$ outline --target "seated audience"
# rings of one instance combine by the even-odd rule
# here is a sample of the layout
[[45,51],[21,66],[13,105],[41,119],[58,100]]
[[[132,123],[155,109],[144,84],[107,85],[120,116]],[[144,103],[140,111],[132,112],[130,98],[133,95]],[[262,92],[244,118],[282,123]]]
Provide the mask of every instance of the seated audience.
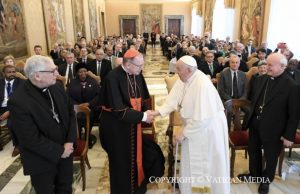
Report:
[[[6,126],[10,127],[9,123],[7,123],[7,118],[8,120],[10,112],[7,107],[7,104],[8,100],[15,90],[24,83],[24,80],[16,77],[16,69],[14,65],[4,65],[3,70],[4,78],[0,79],[0,100],[1,104],[0,111],[0,125],[2,126]],[[12,140],[13,144],[15,147],[13,151],[12,156],[15,156],[19,154],[19,152],[17,146],[17,142],[14,134],[12,132]],[[1,149],[2,151],[3,147],[1,140],[0,141],[0,151]]]
[[[96,101],[98,97],[99,91],[99,86],[96,80],[92,78],[87,75],[87,65],[83,63],[80,63],[76,65],[75,70],[76,74],[76,78],[72,80],[67,89],[67,93],[70,97],[70,100],[72,104],[77,105],[77,104],[89,107],[91,111],[90,123],[91,129],[95,120],[99,115],[99,111],[96,107],[92,105],[92,100]],[[79,129],[80,129],[85,126],[85,118],[83,115],[83,117],[79,119],[78,123]],[[89,145],[90,149],[94,144],[95,142],[95,138],[89,138]],[[79,134],[81,134],[81,131],[79,131]]]

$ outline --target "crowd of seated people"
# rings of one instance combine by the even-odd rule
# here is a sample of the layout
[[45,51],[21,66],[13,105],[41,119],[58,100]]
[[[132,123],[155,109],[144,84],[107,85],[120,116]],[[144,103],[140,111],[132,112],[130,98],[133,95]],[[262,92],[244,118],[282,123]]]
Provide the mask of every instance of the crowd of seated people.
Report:
[[[206,32],[203,37],[200,37],[192,35],[179,37],[173,34],[169,35],[169,36],[163,33],[160,38],[163,53],[170,61],[170,65],[173,65],[181,57],[185,55],[189,55],[194,57],[198,65],[198,69],[210,77],[212,82],[218,89],[223,100],[225,101],[232,98],[233,94],[233,74],[227,79],[228,89],[228,94],[224,95],[224,88],[226,84],[224,86],[224,71],[229,71],[230,67],[230,59],[232,55],[239,57],[238,73],[243,75],[237,75],[238,86],[243,88],[238,89],[239,93],[243,90],[243,98],[251,99],[252,92],[250,91],[254,82],[252,78],[266,73],[266,58],[273,52],[280,52],[286,57],[290,64],[286,70],[296,82],[300,84],[300,80],[298,79],[298,75],[300,68],[299,62],[297,59],[293,59],[294,53],[288,48],[287,43],[279,42],[274,50],[270,49],[265,41],[258,45],[254,45],[254,40],[250,37],[245,45],[237,40],[231,42],[229,37],[226,37],[226,40],[212,39],[209,32]],[[251,72],[251,75],[246,78],[245,73]],[[217,74],[220,74],[221,79],[217,80]],[[252,71],[252,67],[259,68],[256,70]],[[251,76],[254,71],[255,76]],[[242,84],[241,82],[247,82]]]
[[[177,37],[175,34],[168,35],[163,32],[160,36],[160,45],[164,56],[171,60],[175,61],[185,55],[193,56],[196,60],[199,69],[209,76],[214,85],[218,88],[223,101],[233,98],[251,98],[252,93],[251,89],[255,82],[255,77],[260,75],[266,73],[266,67],[265,60],[272,51],[268,46],[266,42],[262,42],[259,46],[255,47],[252,39],[249,39],[246,45],[242,44],[238,40],[231,42],[228,36],[226,40],[212,39],[209,33],[205,33],[202,38],[193,35]],[[69,86],[72,82],[72,87],[83,88],[77,74],[76,67],[78,63],[82,63],[86,64],[86,77],[91,78],[98,84],[98,93],[101,86],[101,82],[110,71],[122,63],[122,58],[127,49],[134,48],[145,55],[147,49],[145,40],[150,42],[150,38],[146,36],[129,34],[123,37],[119,36],[109,36],[105,37],[101,36],[88,42],[85,37],[79,38],[77,42],[55,43],[48,54],[44,53],[41,45],[34,45],[34,53],[37,55],[49,55],[53,60],[58,69],[59,75],[57,78],[65,87],[70,92]],[[289,50],[287,44],[283,43],[278,43],[277,48],[272,52],[279,52],[286,56],[290,62],[287,70],[295,81],[300,83],[298,76],[300,67],[298,61],[293,59],[293,52]],[[245,78],[245,73],[252,67],[258,67],[258,72],[251,81]],[[237,93],[233,89],[233,79],[234,75],[232,67],[236,61],[237,73],[238,86]],[[15,77],[26,79],[22,71],[16,68]],[[8,65],[12,61],[15,66],[14,58],[8,57],[4,65]],[[96,109],[91,104],[82,101],[76,102],[89,106],[92,110]]]
[[[127,35],[123,37],[110,36],[106,37],[99,37],[88,42],[85,37],[81,37],[74,45],[72,42],[60,43],[55,43],[48,54],[44,52],[41,45],[34,45],[34,55],[47,55],[52,58],[58,70],[59,74],[56,79],[63,84],[66,89],[69,96],[74,104],[78,104],[89,107],[92,111],[91,116],[91,126],[97,121],[99,110],[93,102],[100,91],[101,83],[112,69],[122,64],[122,58],[127,49],[134,48],[145,55],[146,51],[144,39],[141,35],[134,36],[132,35]],[[9,117],[9,113],[6,106],[9,96],[20,84],[22,80],[27,79],[24,74],[23,70],[24,66],[23,60],[16,64],[14,57],[9,55],[4,58],[4,62],[0,79],[0,82],[3,88],[1,91],[1,109],[0,120],[2,125],[6,125],[6,121]],[[16,148],[12,155],[15,156],[18,154],[17,143],[14,139],[12,133],[13,144]],[[90,138],[89,147],[91,148],[95,142],[95,138]],[[0,139],[0,150],[3,150],[3,144]],[[7,84],[11,84],[10,89],[8,93]],[[82,125],[81,121],[79,121],[78,125]]]

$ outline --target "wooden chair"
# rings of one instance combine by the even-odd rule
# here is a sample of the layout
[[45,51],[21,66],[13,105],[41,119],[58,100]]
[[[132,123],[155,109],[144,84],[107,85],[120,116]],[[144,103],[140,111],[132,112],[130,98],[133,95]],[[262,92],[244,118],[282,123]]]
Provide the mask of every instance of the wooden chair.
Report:
[[[173,153],[174,151],[174,145],[173,136],[182,131],[182,119],[179,112],[177,111],[173,111],[169,116],[169,125],[166,134],[169,138],[169,145],[168,164],[169,162],[168,176],[171,177],[173,176],[173,166],[175,161]],[[179,77],[176,73],[175,75],[171,76],[167,76],[166,75],[165,80],[167,87],[168,93],[170,92],[173,86]]]
[[246,63],[249,70],[253,65],[255,63],[258,61],[259,61],[259,59],[255,57],[251,57],[253,58],[249,59]]
[[[144,136],[148,137],[154,141],[155,139],[155,127],[154,123],[149,124],[145,122],[142,122],[142,126],[143,136]],[[155,97],[154,95],[150,95],[150,98],[145,101],[145,104],[146,102],[148,108],[150,109],[148,110],[155,110]]]
[[249,68],[248,72],[246,72],[246,86],[248,93],[250,90],[250,81],[252,78],[252,76],[256,74],[257,72],[258,74],[258,67],[253,67]]
[[[234,167],[236,152],[236,150],[245,150],[245,157],[247,156],[248,142],[249,138],[248,131],[242,129],[241,109],[244,108],[249,108],[250,106],[250,101],[242,99],[232,99],[225,102],[224,103],[225,111],[228,122],[229,134],[229,145],[231,149],[230,168],[230,173],[231,177],[234,177]],[[230,130],[231,123],[233,124],[231,128],[234,130]],[[233,113],[233,117],[230,113],[229,112]]]
[[296,135],[294,143],[291,147],[286,147],[284,146],[279,156],[278,171],[279,176],[283,175],[282,174],[282,166],[285,153],[285,148],[288,148],[289,150],[289,157],[291,157],[292,149],[293,148],[300,148],[300,132],[298,132],[300,131],[296,132]]
[[87,107],[79,105],[74,105],[74,109],[76,114],[76,119],[79,113],[83,113],[85,116],[86,121],[85,119],[86,124],[85,129],[85,134],[84,139],[81,139],[79,133],[77,136],[77,140],[76,142],[77,146],[75,151],[74,152],[74,161],[80,161],[80,165],[82,178],[82,191],[85,191],[86,185],[86,174],[85,165],[86,163],[89,169],[91,168],[88,158],[88,155],[87,155],[89,147],[88,145],[89,141],[90,123],[90,109]]

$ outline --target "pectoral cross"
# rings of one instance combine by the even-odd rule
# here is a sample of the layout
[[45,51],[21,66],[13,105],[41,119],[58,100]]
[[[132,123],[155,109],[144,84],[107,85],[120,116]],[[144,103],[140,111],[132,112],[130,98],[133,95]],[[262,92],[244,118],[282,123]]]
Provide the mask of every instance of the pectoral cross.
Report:
[[259,106],[259,109],[258,107],[260,114],[264,111],[263,110],[264,107],[263,106]]
[[54,110],[51,110],[53,114],[53,119],[55,119],[57,123],[60,123],[60,121],[57,113],[54,112]]

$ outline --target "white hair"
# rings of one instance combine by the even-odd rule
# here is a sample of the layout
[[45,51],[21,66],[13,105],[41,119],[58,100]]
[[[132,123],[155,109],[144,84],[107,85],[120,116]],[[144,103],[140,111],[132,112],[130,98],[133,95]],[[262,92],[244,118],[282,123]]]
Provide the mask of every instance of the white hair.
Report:
[[26,60],[26,64],[24,68],[24,72],[27,78],[28,77],[31,81],[33,77],[34,72],[42,71],[46,69],[48,64],[53,64],[53,60],[51,58],[44,56],[38,55],[34,55],[32,56]]

